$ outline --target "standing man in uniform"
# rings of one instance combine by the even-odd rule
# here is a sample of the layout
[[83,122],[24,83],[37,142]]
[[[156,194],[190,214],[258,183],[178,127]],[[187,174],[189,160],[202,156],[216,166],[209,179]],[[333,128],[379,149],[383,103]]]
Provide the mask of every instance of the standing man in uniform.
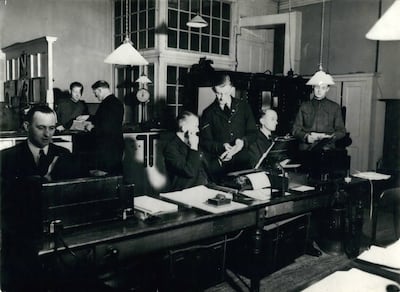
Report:
[[216,95],[215,101],[203,111],[201,121],[200,144],[204,150],[208,152],[211,157],[215,157],[219,162],[219,168],[211,170],[216,179],[225,173],[238,170],[242,170],[250,167],[250,159],[247,151],[248,147],[255,139],[257,130],[253,114],[248,104],[244,101],[231,97],[233,89],[230,78],[228,74],[223,74],[215,77],[213,89]]

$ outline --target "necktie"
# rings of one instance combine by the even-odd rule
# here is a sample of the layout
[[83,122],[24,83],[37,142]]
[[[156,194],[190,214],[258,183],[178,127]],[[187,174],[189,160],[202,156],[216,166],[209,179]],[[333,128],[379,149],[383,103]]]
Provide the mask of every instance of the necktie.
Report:
[[226,115],[230,115],[231,113],[230,109],[225,103],[224,109],[225,110],[223,110]]
[[38,165],[39,174],[40,176],[44,176],[47,173],[48,169],[47,157],[42,148],[39,152],[39,156]]

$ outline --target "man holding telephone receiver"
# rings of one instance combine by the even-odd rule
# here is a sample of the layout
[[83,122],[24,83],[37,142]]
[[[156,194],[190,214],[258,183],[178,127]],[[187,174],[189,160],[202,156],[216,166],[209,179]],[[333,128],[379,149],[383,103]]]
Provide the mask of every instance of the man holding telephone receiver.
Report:
[[197,116],[190,112],[184,111],[177,117],[178,129],[173,138],[169,141],[164,150],[164,156],[166,168],[169,175],[170,183],[170,190],[180,190],[198,185],[206,184],[208,180],[206,172],[206,162],[201,151],[199,149],[199,138],[198,134],[199,130],[199,120]]

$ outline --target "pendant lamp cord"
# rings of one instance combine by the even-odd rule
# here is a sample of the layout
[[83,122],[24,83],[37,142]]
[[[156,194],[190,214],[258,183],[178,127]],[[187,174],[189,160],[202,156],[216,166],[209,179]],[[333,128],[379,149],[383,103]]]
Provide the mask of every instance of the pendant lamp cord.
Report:
[[291,71],[293,67],[292,66],[291,43],[291,0],[289,0],[289,17],[288,26],[289,42],[288,46],[289,52],[289,63],[290,69]]
[[323,46],[324,38],[324,32],[325,14],[325,0],[323,0],[322,3],[322,11],[321,28],[321,32],[320,49],[320,55],[319,70],[323,70],[322,65]]
[[126,20],[125,23],[126,35],[126,39],[129,39],[129,33],[128,29],[129,25],[129,20],[128,16],[129,10],[129,4],[130,0],[125,0],[126,15],[125,16]]

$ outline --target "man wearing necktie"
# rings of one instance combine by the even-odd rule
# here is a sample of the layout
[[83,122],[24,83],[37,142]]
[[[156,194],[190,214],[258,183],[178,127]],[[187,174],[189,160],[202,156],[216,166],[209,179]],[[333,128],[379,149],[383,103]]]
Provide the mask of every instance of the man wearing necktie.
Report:
[[40,266],[37,260],[37,252],[33,247],[38,240],[41,233],[40,217],[41,207],[41,199],[34,190],[37,184],[33,182],[50,179],[55,176],[70,175],[67,171],[73,171],[69,166],[71,162],[71,156],[69,150],[53,144],[52,139],[56,126],[57,119],[54,111],[47,106],[35,106],[29,110],[26,116],[26,120],[23,125],[27,133],[27,139],[19,144],[1,151],[1,190],[2,242],[2,269],[1,279],[2,289],[9,291],[39,291],[32,287],[38,287],[40,280]]
[[250,160],[247,151],[249,145],[255,140],[257,130],[253,114],[247,102],[232,97],[233,88],[228,74],[215,75],[213,90],[216,96],[215,101],[203,111],[201,119],[200,142],[201,147],[219,162],[219,166],[215,169],[211,170],[214,174],[215,178],[217,179],[226,172],[246,169],[250,167]]

